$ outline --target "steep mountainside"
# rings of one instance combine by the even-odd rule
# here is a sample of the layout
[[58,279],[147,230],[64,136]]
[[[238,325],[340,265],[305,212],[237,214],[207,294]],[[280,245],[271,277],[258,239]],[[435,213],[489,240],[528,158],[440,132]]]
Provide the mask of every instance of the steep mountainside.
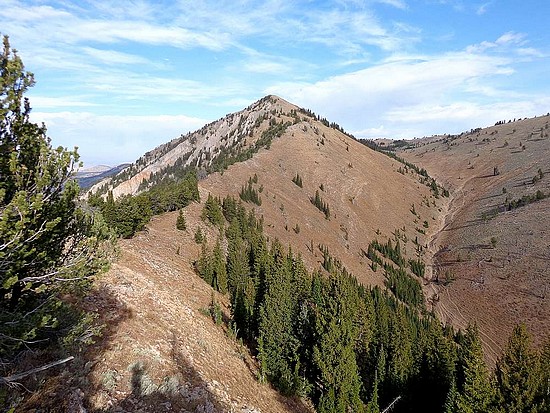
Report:
[[538,341],[550,330],[550,226],[550,160],[550,115],[510,122],[502,122],[492,127],[474,130],[460,135],[409,141],[410,146],[400,150],[398,155],[424,168],[451,190],[451,208],[443,230],[433,242],[437,250],[434,280],[439,276],[440,281],[448,275],[455,280],[446,286],[433,284],[438,302],[435,308],[443,322],[448,320],[460,328],[476,320],[482,332],[485,346],[493,360],[500,352],[515,323],[525,322]]
[[229,194],[238,199],[240,193],[252,192],[260,199],[242,204],[262,219],[265,233],[301,255],[309,270],[320,270],[326,249],[363,283],[384,285],[383,269],[377,269],[366,256],[370,241],[393,241],[407,258],[430,255],[429,240],[439,227],[448,204],[441,188],[420,172],[371,149],[342,132],[339,127],[276,97],[270,96],[197,132],[160,147],[146,155],[109,183],[116,194],[132,193],[169,175],[178,175],[185,165],[197,165],[208,175],[199,181],[201,201],[185,207],[186,231],[176,231],[177,211],[154,217],[146,229],[131,239],[121,241],[121,258],[97,285],[97,294],[90,299],[90,307],[99,310],[109,328],[87,363],[86,404],[99,411],[137,410],[158,412],[158,405],[167,411],[228,411],[253,412],[312,411],[309,402],[281,397],[268,384],[259,382],[258,363],[224,323],[216,325],[208,311],[213,298],[221,304],[224,322],[231,316],[227,297],[214,292],[194,271],[193,264],[201,254],[201,246],[195,242],[194,235],[199,227],[205,234],[209,250],[219,237],[219,230],[200,217],[209,193],[218,198]]
[[205,126],[198,131],[181,136],[148,152],[123,171],[107,181],[100,182],[92,188],[92,192],[105,193],[111,189],[115,198],[125,194],[135,194],[165,179],[177,177],[186,167],[198,167],[203,177],[209,172],[222,170],[230,164],[248,158],[260,148],[269,144],[270,140],[284,129],[284,125],[275,125],[269,121],[275,114],[286,113],[286,122],[296,120],[298,108],[279,98],[267,96],[240,112],[229,115]]
[[[186,167],[197,166],[202,177],[210,173],[206,179],[200,181],[199,186],[215,196],[223,197],[229,194],[237,197],[250,178],[256,176],[255,190],[260,191],[261,205],[248,204],[258,215],[264,217],[267,234],[300,252],[311,268],[317,268],[322,256],[319,246],[325,247],[363,282],[378,284],[382,283],[382,274],[373,274],[364,255],[371,240],[400,239],[403,244],[404,253],[412,257],[418,254],[431,253],[424,247],[439,224],[441,213],[446,206],[446,199],[435,194],[430,185],[430,180],[397,161],[366,147],[346,134],[336,125],[328,122],[275,96],[267,96],[241,112],[229,115],[195,132],[174,140],[146,154],[118,175],[93,187],[92,191],[104,192],[111,189],[115,197],[125,194],[134,194],[164,179],[180,175]],[[317,192],[330,211],[327,217],[312,204]],[[292,181],[298,176],[302,180],[301,188]]]

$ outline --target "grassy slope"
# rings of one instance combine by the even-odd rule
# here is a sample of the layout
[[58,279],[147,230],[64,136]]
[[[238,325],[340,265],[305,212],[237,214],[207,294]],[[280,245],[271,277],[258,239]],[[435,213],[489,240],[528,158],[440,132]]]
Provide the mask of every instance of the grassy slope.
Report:
[[[88,375],[91,385],[87,392],[90,405],[102,410],[111,405],[127,408],[137,405],[146,411],[152,411],[161,403],[173,410],[184,408],[192,411],[199,406],[211,406],[214,411],[254,408],[264,412],[309,411],[310,407],[302,401],[282,398],[267,385],[256,381],[256,363],[243,346],[228,336],[226,326],[218,326],[204,313],[210,304],[212,289],[193,273],[191,262],[197,258],[200,248],[192,241],[196,226],[206,227],[199,217],[203,205],[195,204],[185,208],[188,230],[183,232],[175,230],[176,212],[155,217],[146,231],[129,240],[121,241],[121,258],[102,279],[97,287],[117,305],[106,305],[100,293],[96,298],[111,329],[89,360],[93,367]],[[438,207],[421,205],[423,197],[431,199],[429,190],[412,175],[397,173],[398,163],[323,125],[312,121],[291,126],[284,136],[274,141],[269,150],[262,150],[250,160],[232,166],[222,174],[214,174],[199,183],[203,203],[209,192],[222,197],[229,193],[236,197],[249,176],[258,175],[256,187],[263,186],[261,207],[249,204],[264,221],[265,232],[301,253],[310,269],[318,268],[322,258],[316,244],[325,244],[364,284],[383,283],[381,270],[373,274],[361,252],[375,236],[384,241],[397,228],[404,229],[410,241],[402,246],[413,256],[412,239],[418,235],[420,243],[428,243],[428,238],[415,230],[425,219],[431,223],[427,234],[436,229],[440,218]],[[330,221],[308,201],[322,182],[326,190],[320,194],[330,207],[332,214]],[[152,394],[147,396],[132,394],[132,381],[141,383]],[[291,181],[297,172],[302,176],[304,184],[301,189]],[[217,296],[226,316],[230,316],[226,298]],[[210,246],[217,237],[217,229],[207,228]],[[174,390],[185,396],[170,396],[167,388]],[[412,214],[410,210],[413,203],[420,219]],[[299,234],[292,230],[297,223],[300,228]],[[167,379],[165,387],[157,387]],[[145,370],[136,370],[141,364]]]
[[[548,224],[550,217],[550,198],[514,210],[495,214],[495,210],[505,204],[506,198],[513,200],[541,191],[550,195],[550,142],[548,125],[550,117],[546,116],[487,128],[452,140],[441,140],[427,144],[417,140],[418,148],[399,153],[406,159],[424,168],[451,189],[452,201],[444,230],[434,239],[434,249],[439,251],[436,256],[436,266],[440,273],[451,272],[457,279],[449,287],[434,286],[439,302],[435,309],[442,320],[448,320],[460,328],[475,320],[480,327],[486,350],[493,362],[504,346],[514,324],[524,321],[539,343],[550,330],[550,306],[548,286],[550,282],[549,262],[550,230]],[[532,179],[541,169],[544,177],[533,184]],[[494,177],[494,167],[499,169],[499,174]]]

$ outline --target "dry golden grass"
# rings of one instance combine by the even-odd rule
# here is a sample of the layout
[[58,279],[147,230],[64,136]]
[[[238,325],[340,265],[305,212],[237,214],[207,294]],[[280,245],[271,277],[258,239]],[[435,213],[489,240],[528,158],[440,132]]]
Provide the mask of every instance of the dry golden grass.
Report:
[[[478,322],[486,350],[493,363],[500,353],[515,323],[525,323],[539,344],[550,331],[550,225],[550,199],[545,199],[511,211],[495,213],[507,200],[514,200],[540,191],[550,195],[550,146],[549,129],[550,117],[545,116],[492,127],[463,135],[455,139],[442,139],[425,145],[423,141],[415,141],[419,147],[399,153],[404,158],[426,169],[451,189],[452,201],[444,230],[434,238],[434,248],[439,251],[435,263],[440,273],[451,272],[457,280],[447,287],[435,287],[439,301],[435,308],[440,318],[460,327],[472,322]],[[540,170],[544,173],[542,179],[534,179]],[[500,173],[494,176],[495,166]]]

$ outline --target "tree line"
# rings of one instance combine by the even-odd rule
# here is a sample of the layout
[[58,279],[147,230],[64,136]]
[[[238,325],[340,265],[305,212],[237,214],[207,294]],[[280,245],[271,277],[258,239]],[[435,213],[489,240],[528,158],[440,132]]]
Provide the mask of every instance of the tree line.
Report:
[[[307,270],[300,256],[276,240],[269,242],[263,232],[263,222],[231,196],[218,201],[225,220],[220,236],[211,250],[205,244],[196,266],[198,273],[215,289],[229,294],[231,305],[231,328],[248,346],[259,362],[258,380],[268,380],[284,394],[306,396],[312,399],[318,412],[378,412],[395,401],[392,412],[466,412],[549,411],[548,381],[550,376],[550,341],[539,353],[531,347],[529,335],[521,325],[515,329],[495,371],[491,373],[485,363],[478,330],[474,324],[463,332],[441,324],[433,314],[420,310],[419,299],[412,299],[391,288],[364,287],[323,247],[323,269],[311,272]],[[397,247],[387,243],[378,247],[399,262]]]
[[148,190],[137,195],[124,195],[114,200],[112,192],[108,193],[105,200],[97,193],[88,195],[88,204],[100,211],[106,223],[122,238],[130,238],[137,232],[143,230],[153,215],[157,215],[166,212],[178,210],[188,205],[194,201],[199,201],[198,182],[195,170],[189,170],[180,181],[165,181],[161,184],[154,186]]

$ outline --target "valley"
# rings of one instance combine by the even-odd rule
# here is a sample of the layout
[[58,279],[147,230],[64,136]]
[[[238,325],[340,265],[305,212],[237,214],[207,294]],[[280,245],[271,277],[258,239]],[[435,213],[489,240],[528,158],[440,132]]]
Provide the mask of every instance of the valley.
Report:
[[477,322],[483,335],[484,346],[492,364],[496,361],[514,324],[525,323],[540,345],[550,328],[550,303],[548,296],[550,252],[549,213],[550,178],[546,175],[550,171],[548,126],[550,119],[547,115],[536,118],[517,120],[465,133],[459,136],[444,136],[437,139],[410,141],[412,148],[400,150],[398,154],[411,162],[423,166],[451,191],[451,211],[441,232],[432,241],[436,253],[433,264],[436,278],[451,273],[454,281],[447,286],[435,286],[437,301],[435,308],[441,321],[449,321],[458,328],[463,328],[473,321]]

